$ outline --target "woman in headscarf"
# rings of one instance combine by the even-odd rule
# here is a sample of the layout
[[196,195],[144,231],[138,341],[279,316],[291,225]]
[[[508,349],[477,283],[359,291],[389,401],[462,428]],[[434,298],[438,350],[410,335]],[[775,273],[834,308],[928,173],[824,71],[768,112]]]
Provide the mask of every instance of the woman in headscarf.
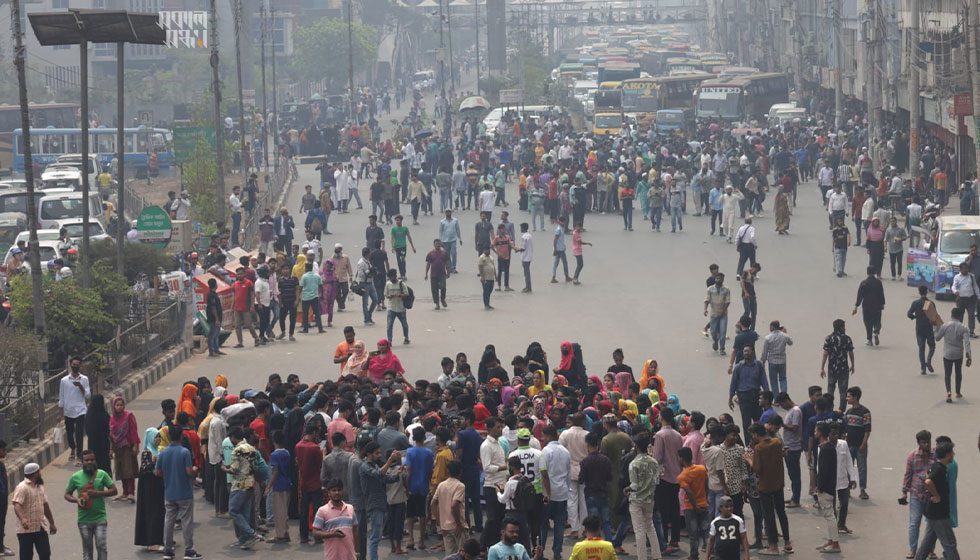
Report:
[[344,364],[340,372],[341,377],[353,373],[358,375],[362,375],[362,370],[364,365],[370,356],[366,349],[365,344],[363,340],[356,340],[351,347],[351,355]]
[[335,264],[332,258],[324,259],[320,269],[319,274],[323,282],[320,289],[319,302],[321,314],[327,316],[327,327],[332,327],[332,322],[334,311],[334,303],[336,296],[338,283],[334,271]]
[[114,499],[135,503],[135,480],[138,475],[138,462],[137,457],[140,440],[135,416],[125,408],[125,398],[117,394],[112,400],[112,406],[113,412],[109,420],[109,433],[112,451],[114,455],[115,479],[122,481],[123,494]]
[[104,395],[94,393],[85,416],[85,429],[88,440],[88,448],[95,453],[97,467],[112,476],[112,472],[110,456],[110,418],[106,409]]
[[300,280],[306,271],[306,267],[307,259],[306,255],[301,252],[299,255],[297,255],[295,263],[291,271],[292,276],[298,280]]
[[135,535],[134,545],[147,547],[147,551],[158,552],[163,550],[164,502],[164,487],[163,478],[156,476],[154,472],[160,438],[158,429],[151,427],[146,430],[144,437],[139,469],[138,486],[136,501]]
[[183,412],[187,414],[190,419],[196,419],[198,410],[198,404],[199,400],[198,393],[198,386],[194,383],[188,382],[183,385],[177,408],[177,413]]
[[202,452],[204,457],[202,475],[202,482],[204,489],[204,497],[207,502],[213,503],[214,499],[214,471],[209,461],[208,450],[209,434],[210,426],[215,414],[215,406],[220,397],[216,397],[211,399],[209,403],[207,413],[198,425],[197,433],[200,440]]
[[572,343],[568,341],[563,341],[560,346],[560,361],[558,367],[553,369],[553,374],[567,376],[571,374],[574,355]]
[[541,370],[537,370],[535,373],[535,379],[534,384],[527,389],[528,396],[533,397],[542,391],[551,390],[551,386],[545,383],[545,373]]
[[670,394],[667,399],[667,406],[675,415],[679,413],[681,409],[679,398],[676,394]]
[[885,229],[881,227],[879,218],[873,217],[869,226],[866,231],[866,245],[869,258],[869,262],[868,266],[875,270],[876,275],[880,276],[882,270],[884,255],[884,249]]
[[397,374],[404,374],[404,369],[398,358],[391,350],[390,345],[390,340],[383,338],[377,342],[377,351],[371,354],[362,366],[362,371],[366,372],[371,381],[379,385],[383,383],[385,371],[393,371]]
[[615,374],[611,372],[607,372],[603,378],[603,385],[606,393],[608,394],[614,391],[619,391],[615,383]]
[[775,226],[777,233],[782,235],[787,234],[790,224],[790,213],[788,192],[782,188],[778,188],[774,200]]
[[228,386],[228,381],[226,376],[222,374],[218,374],[215,378],[214,385],[216,387],[221,387],[227,390]]
[[545,381],[548,382],[550,370],[548,366],[546,353],[545,353],[541,344],[535,341],[528,346],[525,357],[529,371],[534,371],[539,369],[545,371]]
[[592,407],[597,400],[604,398],[605,392],[601,381],[597,375],[590,376],[585,390],[583,393],[583,405],[586,407]]
[[210,404],[214,397],[210,380],[203,376],[198,378],[197,382],[199,399],[197,416],[195,419],[195,424],[199,426],[210,409]]
[[495,352],[495,346],[491,344],[486,345],[480,361],[478,365],[477,379],[480,384],[485,384],[488,380],[488,372],[491,362],[495,360],[499,362]]
[[641,390],[649,388],[648,382],[650,378],[657,378],[660,385],[660,391],[662,392],[666,390],[664,379],[660,375],[657,361],[653,359],[649,359],[644,362],[639,383],[640,383]]

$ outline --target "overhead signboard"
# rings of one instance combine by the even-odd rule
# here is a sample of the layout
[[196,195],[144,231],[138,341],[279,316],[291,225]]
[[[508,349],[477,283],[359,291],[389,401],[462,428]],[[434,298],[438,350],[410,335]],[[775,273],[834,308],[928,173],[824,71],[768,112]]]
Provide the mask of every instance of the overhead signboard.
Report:
[[183,163],[189,160],[197,149],[199,142],[204,141],[212,153],[216,153],[216,147],[215,132],[212,127],[183,127],[183,128],[173,128],[173,145],[175,153],[175,157],[178,164]]
[[504,90],[500,90],[499,95],[500,104],[520,104],[524,102],[524,91],[521,89],[506,89]]

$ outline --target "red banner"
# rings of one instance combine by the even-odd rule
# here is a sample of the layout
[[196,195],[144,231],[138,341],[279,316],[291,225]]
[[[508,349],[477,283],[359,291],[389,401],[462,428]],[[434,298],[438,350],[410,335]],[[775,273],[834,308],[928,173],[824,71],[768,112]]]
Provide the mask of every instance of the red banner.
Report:
[[974,113],[972,94],[968,92],[964,92],[962,93],[958,93],[954,95],[954,99],[953,108],[955,116],[966,116],[973,115]]

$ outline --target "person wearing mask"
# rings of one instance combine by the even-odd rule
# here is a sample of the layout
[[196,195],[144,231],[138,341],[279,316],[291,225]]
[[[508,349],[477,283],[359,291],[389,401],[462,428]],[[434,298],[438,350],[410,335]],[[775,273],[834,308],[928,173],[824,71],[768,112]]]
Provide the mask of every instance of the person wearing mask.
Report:
[[69,361],[69,374],[61,379],[59,385],[59,398],[58,403],[65,426],[66,437],[71,451],[68,462],[81,467],[81,456],[85,433],[85,415],[87,411],[87,401],[91,398],[92,394],[88,377],[81,373],[81,359],[73,356]]
[[852,315],[857,315],[858,307],[862,309],[863,320],[866,331],[866,346],[878,346],[881,327],[881,317],[885,304],[885,296],[880,277],[880,268],[877,272],[870,265],[867,269],[867,278],[860,283],[855,304]]

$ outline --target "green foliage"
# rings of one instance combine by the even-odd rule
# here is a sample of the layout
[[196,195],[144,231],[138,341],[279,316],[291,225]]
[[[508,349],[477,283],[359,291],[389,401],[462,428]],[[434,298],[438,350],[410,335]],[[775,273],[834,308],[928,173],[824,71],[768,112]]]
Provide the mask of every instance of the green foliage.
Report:
[[[70,352],[87,353],[95,346],[112,338],[117,319],[110,312],[101,292],[95,288],[84,288],[73,279],[57,282],[47,276],[43,285],[46,326],[46,334],[54,347]],[[12,313],[15,324],[28,331],[34,330],[30,279],[29,275],[21,275],[12,281]],[[93,266],[94,285],[100,284],[100,275]]]
[[215,194],[215,186],[217,182],[217,166],[213,151],[204,140],[200,138],[191,156],[182,166],[182,185],[190,192],[191,202],[191,211],[194,219],[199,222],[208,224],[218,222],[221,208]]
[[[294,33],[294,52],[289,66],[295,78],[307,80],[317,80],[327,78],[331,91],[341,91],[348,82],[348,29],[345,21],[333,18],[321,18],[300,27]],[[354,22],[353,29],[353,62],[355,71],[364,67],[376,58],[378,46],[378,38],[374,29]]]
[[44,354],[44,340],[29,330],[6,328],[0,328],[0,402],[2,402],[5,396],[18,385],[26,384],[36,380],[35,373],[39,367],[39,360]]
[[[124,243],[123,248],[123,255],[125,274],[125,281],[131,284],[135,282],[137,275],[141,273],[148,277],[152,277],[156,275],[159,268],[169,268],[172,264],[171,258],[160,249],[151,245],[139,243]],[[97,267],[103,264],[110,267],[114,266],[116,255],[116,249],[114,244],[110,242],[92,244],[93,259]]]

